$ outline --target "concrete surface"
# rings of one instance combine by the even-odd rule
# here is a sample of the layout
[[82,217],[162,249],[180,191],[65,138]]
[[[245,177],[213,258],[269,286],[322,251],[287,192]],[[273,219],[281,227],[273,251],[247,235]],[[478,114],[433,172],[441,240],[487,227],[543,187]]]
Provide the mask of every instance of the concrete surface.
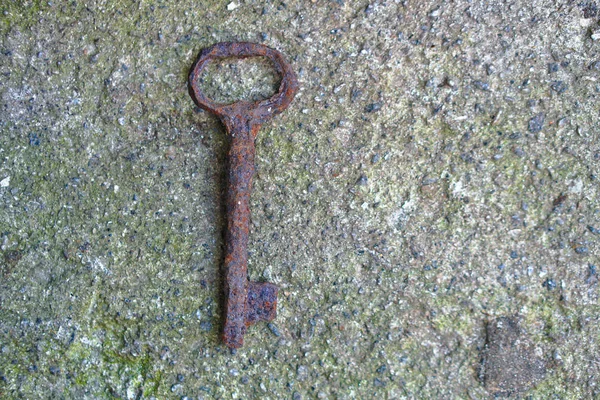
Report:
[[[512,1],[468,2],[366,1],[200,2],[167,0],[133,1],[4,1],[0,6],[0,392],[2,399],[485,399],[497,397],[540,399],[588,399],[600,396],[600,311],[598,291],[600,221],[599,176],[600,13],[594,1]],[[281,285],[279,315],[273,324],[252,326],[243,348],[234,354],[219,344],[224,170],[227,139],[217,119],[195,108],[185,85],[189,70],[200,49],[226,39],[264,43],[285,53],[298,73],[302,89],[290,109],[262,128],[257,141],[257,172],[252,201],[251,278]],[[267,97],[277,85],[269,65],[260,60],[225,61],[208,71],[202,84],[224,99]]]

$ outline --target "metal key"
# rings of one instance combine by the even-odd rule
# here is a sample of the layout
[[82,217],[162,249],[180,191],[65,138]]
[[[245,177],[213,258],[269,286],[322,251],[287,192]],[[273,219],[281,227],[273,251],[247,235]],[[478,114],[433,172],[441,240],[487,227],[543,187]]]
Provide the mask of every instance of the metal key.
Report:
[[[276,315],[278,286],[264,282],[249,282],[247,275],[248,245],[250,214],[249,205],[254,170],[255,138],[261,126],[275,115],[284,111],[292,101],[298,89],[297,77],[280,52],[263,45],[243,42],[226,42],[216,44],[202,51],[189,76],[190,92],[197,105],[207,111],[216,115],[225,126],[230,138],[230,146],[228,154],[228,178],[226,200],[227,223],[224,265],[225,279],[224,289],[225,301],[225,321],[222,335],[223,341],[229,348],[240,348],[243,344],[243,337],[248,327],[258,321],[272,321]],[[204,95],[199,85],[198,78],[203,70],[211,60],[226,58],[244,58],[266,56],[273,64],[281,79],[279,90],[269,99],[254,102],[248,101],[240,101],[230,104],[217,104]]]

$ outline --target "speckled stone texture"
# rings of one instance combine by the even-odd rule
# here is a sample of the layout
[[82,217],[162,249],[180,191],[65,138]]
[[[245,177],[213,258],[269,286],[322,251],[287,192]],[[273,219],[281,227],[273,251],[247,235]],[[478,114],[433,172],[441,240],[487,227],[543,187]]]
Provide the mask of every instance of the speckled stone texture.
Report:
[[[600,396],[600,314],[598,277],[600,264],[600,12],[595,1],[288,1],[284,2],[100,1],[26,1],[0,3],[0,399],[485,399],[497,397],[544,399],[589,399]],[[216,42],[245,39],[281,50],[299,75],[300,92],[288,110],[263,126],[256,141],[256,173],[251,201],[250,280],[274,282],[280,288],[276,321],[254,325],[245,337],[245,346],[233,353],[220,343],[226,139],[224,128],[215,117],[196,108],[188,93],[187,75],[200,50]],[[202,78],[207,92],[224,101],[269,97],[278,85],[265,59],[215,63]],[[533,379],[513,379],[496,371],[513,369],[529,374]],[[506,354],[495,351],[508,343],[517,346]],[[504,321],[516,321],[506,329],[497,328]]]

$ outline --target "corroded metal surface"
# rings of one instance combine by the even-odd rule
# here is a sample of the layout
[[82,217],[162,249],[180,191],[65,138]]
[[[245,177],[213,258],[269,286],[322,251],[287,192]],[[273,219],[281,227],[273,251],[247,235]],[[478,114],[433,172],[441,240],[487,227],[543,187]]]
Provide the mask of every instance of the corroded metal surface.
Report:
[[[226,208],[227,215],[226,246],[224,262],[225,282],[224,286],[225,302],[225,321],[223,331],[223,341],[230,348],[240,348],[243,344],[243,337],[248,327],[258,321],[272,321],[276,315],[278,287],[270,283],[249,282],[247,276],[248,244],[250,215],[249,204],[254,172],[255,139],[261,125],[277,114],[285,110],[293,99],[298,89],[297,79],[291,67],[279,52],[263,45],[243,42],[235,43],[217,43],[202,51],[193,67],[189,77],[190,92],[198,106],[218,116],[226,128],[231,140],[228,155],[228,174]],[[230,104],[219,104],[214,102],[203,93],[199,85],[199,75],[211,60],[230,57],[243,58],[263,56],[271,60],[281,79],[280,87],[275,95],[268,99],[254,102],[248,101],[240,101]]]

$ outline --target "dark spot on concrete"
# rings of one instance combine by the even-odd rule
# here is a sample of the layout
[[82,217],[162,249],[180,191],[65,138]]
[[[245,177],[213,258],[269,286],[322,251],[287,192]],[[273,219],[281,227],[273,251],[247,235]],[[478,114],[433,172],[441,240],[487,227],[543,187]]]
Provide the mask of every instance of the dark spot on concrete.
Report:
[[19,262],[22,257],[22,253],[20,251],[16,250],[11,250],[4,253],[4,259],[6,264],[12,267],[13,267]]
[[501,317],[488,323],[486,329],[486,344],[482,354],[480,376],[487,390],[491,392],[497,397],[515,395],[527,391],[544,378],[546,371],[545,365],[541,358],[537,356],[533,345],[527,333],[522,330],[517,319],[510,317]]
[[567,198],[568,197],[566,194],[562,194],[556,198],[555,199],[553,202],[553,207],[556,208],[561,206]]
[[17,250],[11,250],[4,253],[4,261],[3,265],[0,265],[0,271],[3,276],[7,276],[21,259],[23,254]]

